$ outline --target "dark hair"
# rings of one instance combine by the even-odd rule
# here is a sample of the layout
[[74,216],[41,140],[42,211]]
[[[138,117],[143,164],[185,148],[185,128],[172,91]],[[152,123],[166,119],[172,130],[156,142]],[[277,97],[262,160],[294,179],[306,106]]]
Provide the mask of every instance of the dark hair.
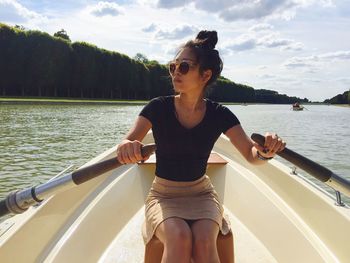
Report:
[[201,30],[193,41],[192,39],[182,46],[182,48],[190,48],[195,56],[197,62],[199,66],[200,73],[202,73],[206,70],[210,69],[212,72],[212,76],[206,84],[205,88],[206,88],[215,82],[220,75],[223,67],[223,63],[219,55],[219,53],[215,48],[218,41],[217,31],[211,31]]

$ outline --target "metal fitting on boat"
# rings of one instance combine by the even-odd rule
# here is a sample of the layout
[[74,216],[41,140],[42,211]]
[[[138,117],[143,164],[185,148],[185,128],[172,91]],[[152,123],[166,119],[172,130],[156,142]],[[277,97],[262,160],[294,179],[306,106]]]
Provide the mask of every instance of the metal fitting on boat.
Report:
[[6,199],[6,205],[8,209],[11,213],[19,214],[24,212],[29,208],[27,207],[23,207],[23,206],[18,204],[17,199],[17,194],[20,192],[18,191],[14,191],[9,194]]

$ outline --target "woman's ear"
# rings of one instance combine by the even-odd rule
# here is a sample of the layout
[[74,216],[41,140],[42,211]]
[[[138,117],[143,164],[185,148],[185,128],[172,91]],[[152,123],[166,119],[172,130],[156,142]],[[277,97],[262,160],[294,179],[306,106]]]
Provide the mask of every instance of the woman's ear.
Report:
[[202,75],[202,79],[204,83],[206,83],[211,79],[212,75],[212,70],[208,69],[209,70],[205,70]]

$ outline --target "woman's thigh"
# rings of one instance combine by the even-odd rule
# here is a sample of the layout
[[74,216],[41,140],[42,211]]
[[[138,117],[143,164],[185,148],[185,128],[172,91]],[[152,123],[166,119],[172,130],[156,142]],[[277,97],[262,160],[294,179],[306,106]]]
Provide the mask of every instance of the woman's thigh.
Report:
[[164,244],[168,242],[169,241],[173,241],[178,239],[181,240],[186,240],[191,241],[192,239],[192,234],[191,229],[186,221],[180,218],[174,217],[164,220],[156,229],[155,234],[160,241]]
[[201,219],[196,221],[191,224],[191,229],[194,241],[204,241],[209,242],[211,241],[216,243],[217,237],[220,231],[219,226],[215,221],[208,219]]

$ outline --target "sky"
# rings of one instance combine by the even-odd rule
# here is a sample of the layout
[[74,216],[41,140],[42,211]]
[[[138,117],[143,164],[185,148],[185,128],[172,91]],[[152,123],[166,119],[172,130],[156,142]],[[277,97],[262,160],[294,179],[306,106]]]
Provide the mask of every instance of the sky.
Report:
[[222,75],[235,82],[251,86],[256,89],[270,89],[289,96],[295,96],[313,101],[322,101],[350,89],[350,0],[177,0],[128,0],[106,1],[78,0],[73,1],[63,0],[58,1],[44,0],[0,0],[0,22],[12,25],[18,24],[26,28],[44,31],[52,35],[62,29],[66,30],[72,41],[85,41],[105,49],[115,51],[133,57],[138,53],[143,53],[149,60],[156,60],[164,64],[172,60],[180,45],[195,37],[200,30],[217,30],[219,39],[217,46],[224,64]]

